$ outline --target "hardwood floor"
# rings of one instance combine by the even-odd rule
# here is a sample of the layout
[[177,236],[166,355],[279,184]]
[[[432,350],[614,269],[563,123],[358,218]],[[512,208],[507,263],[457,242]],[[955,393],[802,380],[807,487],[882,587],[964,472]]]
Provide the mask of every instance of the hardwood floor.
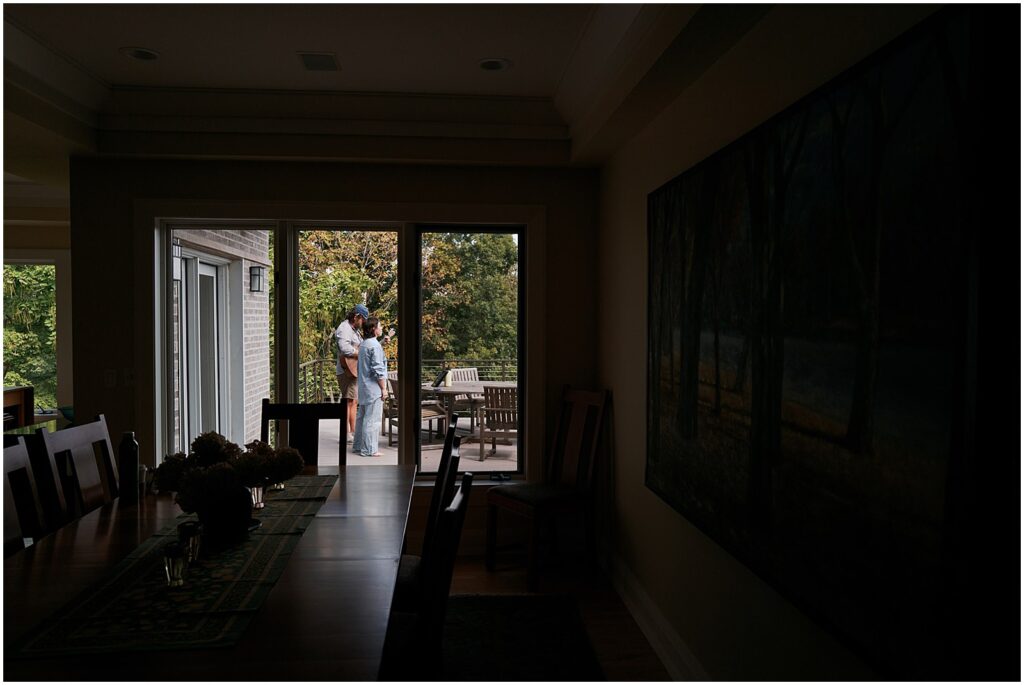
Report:
[[[603,671],[608,681],[662,681],[670,679],[659,659],[608,580],[600,569],[560,560],[552,560],[542,568],[540,594],[570,594],[576,597],[582,618]],[[495,572],[486,571],[482,557],[464,557],[457,561],[452,583],[451,594],[527,594],[526,587],[525,557],[499,553]]]

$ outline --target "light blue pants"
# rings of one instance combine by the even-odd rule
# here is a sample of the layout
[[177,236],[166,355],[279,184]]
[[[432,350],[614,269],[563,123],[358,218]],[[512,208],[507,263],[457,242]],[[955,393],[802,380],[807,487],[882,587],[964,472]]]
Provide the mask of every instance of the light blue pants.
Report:
[[353,439],[352,452],[365,457],[371,456],[377,452],[383,404],[382,398],[378,398],[367,403],[360,402],[357,407],[355,430]]

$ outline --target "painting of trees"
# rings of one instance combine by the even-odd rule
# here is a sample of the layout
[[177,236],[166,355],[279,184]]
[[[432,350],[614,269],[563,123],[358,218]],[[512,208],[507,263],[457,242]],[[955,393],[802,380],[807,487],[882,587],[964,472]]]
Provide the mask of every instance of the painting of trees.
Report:
[[[647,486],[863,653],[883,672],[913,678],[921,662],[906,656],[936,637],[928,619],[939,590],[954,391],[963,367],[955,361],[961,283],[948,275],[966,272],[964,245],[970,227],[962,204],[969,173],[962,126],[969,51],[968,11],[951,9],[651,193],[648,198],[649,304]],[[882,611],[894,616],[881,630],[871,619]]]

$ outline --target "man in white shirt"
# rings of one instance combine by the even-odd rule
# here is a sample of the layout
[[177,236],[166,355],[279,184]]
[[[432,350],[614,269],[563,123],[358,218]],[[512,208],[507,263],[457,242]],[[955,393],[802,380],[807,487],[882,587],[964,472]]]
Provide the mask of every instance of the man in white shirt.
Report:
[[362,327],[370,312],[364,304],[357,304],[348,314],[346,319],[336,329],[335,336],[338,353],[336,372],[341,397],[347,404],[347,441],[352,442],[356,424],[357,402],[357,363],[360,345],[362,341]]

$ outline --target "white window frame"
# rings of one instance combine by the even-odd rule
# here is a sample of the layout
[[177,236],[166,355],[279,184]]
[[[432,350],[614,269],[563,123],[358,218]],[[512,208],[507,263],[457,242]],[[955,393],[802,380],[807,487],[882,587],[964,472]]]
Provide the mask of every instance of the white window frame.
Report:
[[[196,359],[199,352],[198,336],[189,336],[187,332],[199,319],[199,279],[202,275],[215,277],[216,338],[217,390],[215,394],[217,402],[217,431],[228,436],[234,432],[231,422],[233,400],[232,396],[227,353],[232,343],[232,333],[229,321],[233,296],[229,274],[229,260],[183,246],[181,251],[182,289],[185,315],[182,319],[182,328],[188,349],[183,351],[182,360],[185,381],[182,390],[184,423],[187,428],[185,444],[201,432],[202,396],[198,374],[200,370],[187,362]],[[190,411],[192,406],[198,408],[197,412]]]

